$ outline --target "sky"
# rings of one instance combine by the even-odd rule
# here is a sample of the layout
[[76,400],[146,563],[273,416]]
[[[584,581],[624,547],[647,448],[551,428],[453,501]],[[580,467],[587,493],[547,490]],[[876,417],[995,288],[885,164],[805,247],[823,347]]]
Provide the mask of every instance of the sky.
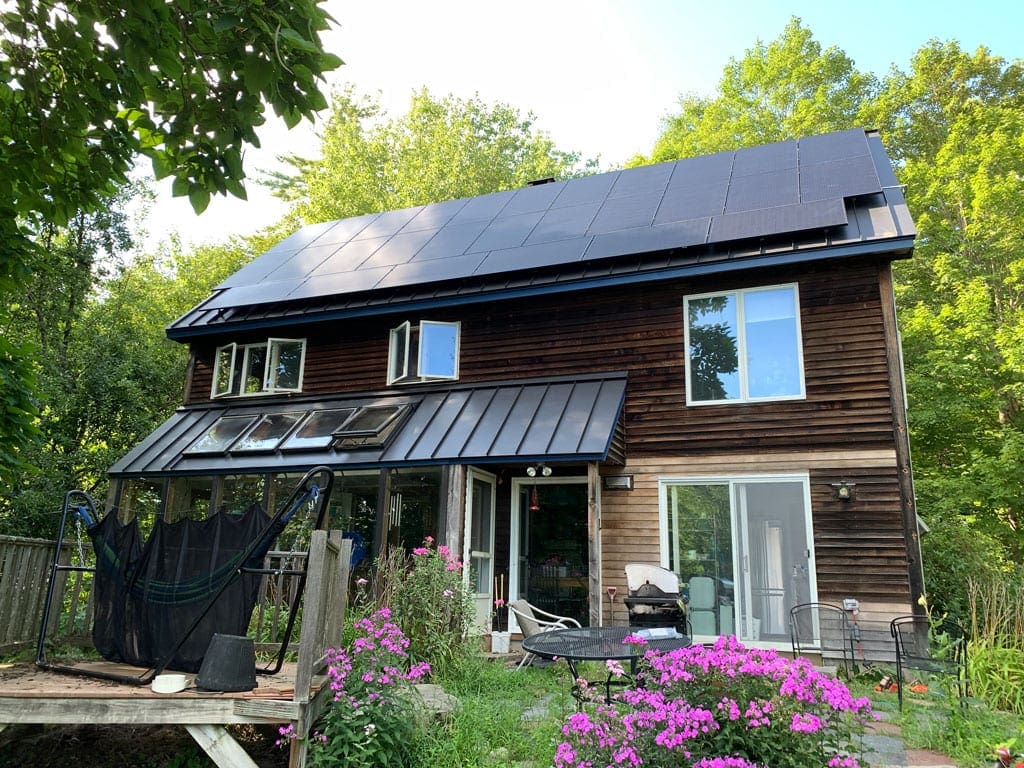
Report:
[[[618,166],[634,154],[650,152],[664,117],[672,113],[681,94],[712,95],[730,58],[740,59],[758,40],[769,42],[780,35],[791,16],[798,16],[824,49],[835,45],[852,58],[859,69],[883,75],[894,65],[907,70],[912,54],[930,39],[956,40],[969,52],[982,45],[1008,60],[1024,58],[1024,4],[1016,0],[928,0],[861,0],[855,3],[736,0],[509,0],[497,3],[486,0],[328,0],[324,5],[336,23],[324,36],[325,47],[347,63],[329,75],[327,90],[351,83],[359,92],[375,96],[391,117],[405,113],[412,93],[426,86],[434,96],[480,97],[487,103],[501,102],[534,114],[536,127],[548,133],[558,148],[598,158],[602,168]],[[317,128],[305,122],[289,132],[272,114],[259,132],[262,148],[246,152],[248,202],[216,196],[205,213],[197,218],[185,198],[171,198],[168,183],[156,185],[158,197],[145,223],[151,248],[176,231],[185,243],[221,242],[233,234],[249,234],[275,221],[284,212],[280,203],[252,179],[261,171],[280,169],[278,154],[318,156]]]

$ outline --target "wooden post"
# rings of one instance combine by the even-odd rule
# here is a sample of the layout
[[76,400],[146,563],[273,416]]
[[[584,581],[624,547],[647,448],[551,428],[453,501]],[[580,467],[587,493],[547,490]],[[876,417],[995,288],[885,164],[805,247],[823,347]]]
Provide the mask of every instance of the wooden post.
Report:
[[439,536],[452,552],[462,555],[463,537],[465,526],[466,470],[465,465],[452,465],[446,468],[445,476],[446,480],[445,508],[443,512],[444,520],[444,532],[439,532]]
[[589,587],[589,604],[590,626],[599,626],[601,622],[601,562],[600,485],[599,464],[593,461],[588,463],[587,486],[587,512]]
[[390,498],[391,492],[391,471],[387,468],[380,468],[379,475],[376,514],[373,541],[373,557],[380,558],[386,553],[389,530]]
[[260,768],[223,726],[203,724],[201,725],[186,725],[185,728],[218,768]]

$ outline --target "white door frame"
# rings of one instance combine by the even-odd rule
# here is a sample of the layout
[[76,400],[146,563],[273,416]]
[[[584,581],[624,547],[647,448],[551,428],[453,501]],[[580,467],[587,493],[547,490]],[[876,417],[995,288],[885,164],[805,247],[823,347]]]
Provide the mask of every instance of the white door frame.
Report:
[[[466,566],[464,570],[464,584],[475,606],[474,625],[482,631],[490,631],[490,617],[494,598],[493,591],[496,508],[497,477],[493,474],[471,467],[466,471],[466,482],[463,547],[462,559]],[[489,485],[491,489],[490,498],[490,535],[486,550],[471,550],[473,510],[473,489],[475,480],[479,480]],[[487,557],[491,564],[491,572],[485,592],[477,592],[471,581],[471,565],[473,557]]]

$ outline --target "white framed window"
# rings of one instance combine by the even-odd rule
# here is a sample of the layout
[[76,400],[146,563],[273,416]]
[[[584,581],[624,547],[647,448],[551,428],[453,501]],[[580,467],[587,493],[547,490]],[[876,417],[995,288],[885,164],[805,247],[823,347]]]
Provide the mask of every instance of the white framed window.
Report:
[[689,296],[684,299],[686,362],[686,396],[688,405],[720,404],[726,402],[750,402],[804,398],[805,394],[798,288],[796,284],[781,285]]
[[306,343],[304,339],[269,338],[266,342],[251,344],[229,344],[216,348],[212,392],[212,398],[301,391]]
[[407,321],[390,331],[387,381],[388,385],[441,380],[457,380],[459,375],[458,369],[461,326],[458,322],[423,321],[415,326]]
[[802,473],[789,475],[677,478],[659,480],[661,564],[677,574],[689,597],[688,614],[694,636],[701,640],[734,633],[743,641],[785,645],[789,640],[788,618],[791,607],[817,599],[808,474]]

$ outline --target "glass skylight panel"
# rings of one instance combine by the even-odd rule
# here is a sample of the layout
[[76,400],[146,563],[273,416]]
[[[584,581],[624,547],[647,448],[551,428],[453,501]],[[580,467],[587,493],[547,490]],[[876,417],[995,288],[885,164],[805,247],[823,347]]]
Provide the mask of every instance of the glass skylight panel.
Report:
[[257,419],[257,415],[246,415],[244,416],[227,416],[219,418],[204,435],[183,452],[186,454],[197,454],[224,453],[236,439]]
[[335,434],[342,426],[355,412],[356,408],[340,408],[315,411],[311,413],[301,426],[285,440],[281,446],[281,450],[311,450],[328,448],[331,444]]
[[231,448],[231,452],[249,452],[270,451],[274,450],[289,431],[305,414],[305,412],[288,412],[265,415],[240,438]]
[[379,447],[384,445],[409,407],[407,404],[391,406],[374,406],[362,408],[335,433],[334,448],[345,449]]

